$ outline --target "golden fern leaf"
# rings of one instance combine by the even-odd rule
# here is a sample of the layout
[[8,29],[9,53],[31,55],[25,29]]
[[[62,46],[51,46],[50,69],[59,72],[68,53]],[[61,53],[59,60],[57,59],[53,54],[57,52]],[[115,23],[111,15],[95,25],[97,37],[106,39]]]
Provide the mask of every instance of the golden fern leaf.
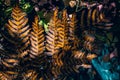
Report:
[[18,65],[19,61],[16,59],[12,58],[10,59],[3,59],[1,63],[6,67],[11,68],[12,68]]
[[65,43],[64,44],[65,38],[65,27],[62,23],[62,21],[59,21],[57,24],[56,28],[57,32],[58,36],[57,34],[58,38],[57,43],[57,47],[62,48],[63,48]]
[[46,54],[48,55],[52,55],[56,53],[58,53],[59,50],[58,49],[56,46],[57,41],[56,40],[56,31],[54,27],[52,28],[49,27],[49,31],[47,32],[46,39],[46,47],[47,51]]
[[94,26],[96,22],[97,24],[96,20],[97,22],[96,17],[99,17],[95,15],[98,13],[97,12],[97,9],[94,9],[92,13],[92,23]]
[[[58,77],[59,75],[66,76],[71,76],[69,75],[79,73],[79,71],[77,67],[75,66],[77,65],[81,65],[81,63],[82,63],[80,59],[75,59],[73,55],[70,54],[72,53],[68,51],[69,54],[68,55],[66,51],[63,51],[63,52],[56,56],[56,59],[54,54],[55,62],[52,63],[54,63],[52,68],[52,72],[55,77]],[[62,65],[61,63],[62,60]]]
[[65,38],[65,30],[64,26],[60,26],[57,28],[58,34],[58,38],[57,45],[59,48],[63,48],[65,43],[64,44]]
[[[6,68],[15,68],[13,67],[18,66],[19,62],[19,60],[18,60],[16,55],[13,55],[5,51],[0,49],[1,62],[0,65],[1,65]],[[10,54],[10,55],[9,56],[9,54]]]
[[64,54],[64,50],[62,53],[53,55],[52,59],[53,57],[53,66],[59,66],[59,67],[63,66],[62,57]]
[[90,53],[86,54],[86,53],[80,50],[78,51],[74,51],[72,55],[74,58],[82,62],[83,63],[85,63],[89,61],[89,62],[94,58],[98,56],[96,54],[92,54]]
[[59,66],[54,66],[56,67],[52,67],[52,73],[56,79],[61,73],[61,70],[60,72],[61,67]]
[[0,72],[0,80],[12,80],[12,77],[11,77],[7,74],[4,72]]
[[19,59],[20,58],[24,58],[24,60],[26,55],[27,57],[29,50],[27,50],[23,52],[22,53],[17,55]]
[[90,20],[91,22],[91,19],[92,9],[90,9],[88,10],[87,21],[87,26],[90,26],[91,24]]
[[77,24],[76,15],[74,14],[72,14],[70,19],[69,26],[69,39],[71,46],[72,44],[72,49],[74,49],[79,48],[80,44],[80,42],[79,38],[75,35],[75,31],[78,31],[76,30],[77,28]]
[[13,8],[11,16],[13,18],[8,20],[8,24],[6,24],[6,27],[11,38],[8,39],[7,35],[5,38],[9,41],[15,45],[20,53],[27,49],[29,44],[29,35],[30,29],[28,24],[27,26],[28,20],[27,16],[26,18],[26,13],[22,12],[20,8],[17,6]]
[[29,70],[23,74],[24,79],[27,80],[37,80],[38,73],[36,71],[32,70]]
[[72,56],[76,59],[82,62],[83,63],[87,62],[86,61],[86,58],[87,54],[86,53],[79,50],[80,51],[73,51]]
[[58,20],[58,15],[57,17],[58,13],[58,9],[57,8],[54,12],[54,14],[52,18],[49,23],[48,30],[49,31],[45,34],[47,34],[46,37],[46,48],[47,52],[46,53],[47,55],[51,55],[55,54],[59,52],[59,47],[57,41],[58,43],[58,34],[57,27],[60,22],[60,20]]
[[39,24],[39,19],[37,15],[35,18],[35,21],[33,22],[31,34],[30,39],[31,43],[30,50],[30,55],[33,59],[35,56],[38,56],[43,53],[43,52],[45,48],[44,41],[45,41],[44,28],[41,26],[39,26],[38,22]]
[[12,80],[17,78],[18,74],[18,72],[14,71],[3,71],[12,78]]
[[56,29],[58,25],[59,27],[60,20],[58,18],[58,10],[57,6],[52,17],[50,21],[52,21],[51,27],[52,26],[53,28],[53,25]]
[[55,27],[57,23],[56,23],[58,19],[58,8],[56,8],[53,15],[53,20],[55,25]]
[[64,27],[63,26],[64,30],[63,28],[64,32],[64,38],[63,42],[64,40],[64,45],[63,49],[66,50],[70,50],[71,46],[70,47],[68,36],[69,38],[69,27],[67,19],[67,10],[63,10],[62,17],[62,24]]
[[76,67],[71,65],[72,66],[64,66],[60,68],[60,72],[61,74],[59,75],[65,76],[69,76],[73,74],[79,73],[79,71]]
[[76,49],[80,48],[81,44],[81,41],[80,40],[76,35],[73,42],[73,46],[72,49]]
[[56,32],[56,47],[61,48],[63,48],[64,44],[64,26],[61,22],[61,21],[58,17],[58,8],[56,8],[56,10],[54,12],[53,21]]
[[[62,62],[63,60],[63,65],[61,66],[57,66],[53,67],[53,69],[52,73],[56,76],[57,75],[70,76],[72,74],[78,74],[79,72],[78,67],[76,66],[80,65],[79,66],[83,64],[81,63],[85,63],[87,58],[86,57],[84,53],[80,53],[79,51],[73,51],[75,52],[70,53],[72,52],[67,52],[70,54],[63,54],[65,55],[61,56]],[[90,58],[90,59],[94,57],[93,55],[92,57],[90,56],[87,57]]]
[[69,40],[72,47],[72,49],[74,49],[78,48],[80,43],[78,42],[80,42],[76,35],[75,36],[75,32],[77,25],[76,27],[77,23],[76,25],[77,20],[76,19],[76,15],[74,14],[72,14],[70,19],[69,26]]
[[70,25],[69,30],[69,34],[70,32],[69,36],[70,34],[69,39],[70,41],[74,41],[75,36],[75,32],[76,22],[76,18],[75,14],[72,14],[72,17],[70,19],[69,27]]

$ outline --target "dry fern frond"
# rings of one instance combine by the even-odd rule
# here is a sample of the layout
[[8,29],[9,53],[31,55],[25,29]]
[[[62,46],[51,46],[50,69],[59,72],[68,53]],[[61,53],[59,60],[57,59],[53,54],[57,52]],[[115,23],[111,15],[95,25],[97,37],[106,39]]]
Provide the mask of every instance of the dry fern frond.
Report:
[[15,71],[11,71],[7,70],[9,71],[4,71],[5,74],[9,75],[12,79],[13,80],[17,78],[18,74],[19,73]]
[[82,10],[80,16],[80,25],[82,28],[85,27],[85,20],[86,14],[85,16],[86,11],[85,13],[86,10]]
[[3,72],[0,72],[0,80],[12,80],[12,77],[11,77],[7,74]]
[[78,74],[79,72],[79,70],[77,70],[81,67],[87,67],[85,68],[92,66],[88,64],[89,65],[85,65],[86,62],[87,64],[89,60],[90,61],[97,56],[94,54],[88,54],[88,55],[85,53],[81,51],[76,51],[68,52],[70,51],[66,52],[65,51],[64,55],[61,56],[59,60],[59,62],[61,58],[63,65],[61,66],[57,65],[53,67],[52,68],[52,72],[54,75],[55,76],[59,76],[60,75],[65,76],[69,76],[74,74]]
[[19,65],[19,61],[17,57],[17,55],[12,55],[6,51],[5,50],[1,50],[0,48],[0,52],[1,60],[0,58],[1,63],[0,61],[0,66],[4,67],[5,69],[8,68],[6,69],[10,68],[13,68]]
[[38,73],[36,71],[32,70],[29,70],[23,74],[23,79],[28,80],[37,80]]
[[52,59],[53,57],[53,66],[59,66],[60,67],[64,65],[63,62],[62,58],[64,55],[65,54],[63,50],[62,52],[54,55],[53,55]]
[[52,67],[52,73],[56,79],[61,73],[61,70],[60,72],[61,67],[59,66],[54,66],[56,67]]
[[50,20],[49,25],[51,25],[53,27],[57,28],[57,25],[58,27],[60,23],[60,19],[58,19],[58,9],[57,7],[54,11],[54,13],[51,19]]
[[56,8],[53,15],[53,18],[52,18],[54,22],[55,26],[56,26],[57,23],[56,23],[58,20],[58,8]]
[[95,25],[97,22],[97,17],[99,16],[96,16],[97,12],[97,9],[93,9],[92,16],[91,15],[92,19],[92,25]]
[[94,25],[95,25],[97,21],[98,16],[96,16],[98,11],[96,10],[98,9],[93,7],[89,9],[87,8],[83,8],[80,13],[79,16],[80,14],[80,24],[81,28],[85,28],[87,26],[91,27],[89,26]]
[[27,50],[23,52],[19,54],[18,53],[18,58],[23,58],[24,60],[26,55],[27,57],[29,50]]
[[75,32],[76,22],[76,18],[75,14],[72,14],[72,18],[71,16],[69,25],[70,26],[69,31],[70,35],[69,33],[70,37],[69,35],[70,42],[71,40],[73,42],[75,38]]
[[[54,12],[53,18],[52,18],[54,26],[52,27],[54,27],[56,31],[56,36],[55,34],[56,38],[56,42],[57,40],[56,45],[56,47],[61,48],[63,47],[64,43],[63,44],[64,39],[63,41],[64,37],[63,32],[64,32],[64,28],[62,27],[64,27],[61,23],[61,21],[58,17],[58,8],[56,8],[56,10]],[[51,24],[51,26],[52,26],[52,25]]]
[[94,45],[95,40],[95,37],[93,33],[89,32],[85,32],[84,37],[84,41],[83,48],[89,51],[92,51],[94,49],[95,43]]
[[59,26],[60,20],[59,21],[57,14],[58,16],[58,11],[57,8],[54,12],[53,18],[50,20],[48,27],[48,32],[45,34],[47,34],[46,37],[46,48],[47,52],[46,53],[47,55],[51,55],[55,54],[59,52],[58,39],[58,34],[57,27]]
[[72,55],[74,58],[79,60],[83,63],[86,63],[87,60],[86,59],[87,54],[84,52],[80,50],[81,51],[74,51]]
[[63,66],[61,67],[57,66],[53,68],[53,72],[51,72],[55,75],[53,76],[57,76],[56,77],[60,75],[65,76],[69,76],[73,74],[79,73],[78,69],[74,66],[75,67],[71,66]]
[[81,64],[81,61],[74,58],[71,54],[71,52],[67,51],[69,52],[64,51],[55,57],[59,58],[57,59],[59,60],[55,59],[56,62],[52,62],[54,63],[54,66],[52,68],[52,72],[54,75],[56,77],[60,75],[65,76],[71,76],[69,75],[74,74],[79,73],[79,71],[76,67],[76,65],[80,64],[79,65]]
[[45,48],[44,42],[45,40],[44,29],[41,25],[40,27],[38,23],[39,23],[39,21],[38,16],[35,17],[35,22],[33,22],[31,34],[30,39],[31,43],[30,50],[30,55],[33,59],[35,56],[38,56],[43,53]]
[[4,59],[0,62],[5,66],[3,67],[13,68],[18,65],[19,61],[16,59],[12,58],[10,59]]
[[59,48],[63,48],[65,44],[65,26],[62,22],[61,20],[57,25],[57,29],[58,37],[57,45]]
[[68,18],[67,15],[67,10],[63,10],[62,17],[62,23],[64,30],[63,28],[64,32],[64,45],[63,49],[67,51],[68,49],[69,51],[71,47],[69,43],[69,38],[68,40],[69,36],[69,27],[67,19]]
[[59,48],[57,48],[56,43],[57,43],[56,39],[57,37],[56,36],[56,32],[55,28],[49,28],[49,31],[47,32],[46,39],[46,46],[47,52],[45,52],[49,55],[52,55],[56,53],[58,53],[59,49],[58,51]]
[[98,56],[95,54],[89,54],[91,53],[86,54],[86,53],[80,50],[81,51],[74,51],[72,55],[73,57],[79,60],[83,63],[89,62],[94,58]]
[[80,40],[78,38],[76,34],[75,36],[75,32],[77,27],[77,22],[76,15],[74,14],[70,15],[73,17],[70,18],[69,27],[69,41],[72,47],[72,49],[76,49],[79,48],[80,44]]
[[61,27],[60,25],[57,29],[58,33],[58,37],[57,46],[61,48],[63,48],[65,43],[65,29],[63,25]]
[[4,37],[9,41],[10,41],[10,43],[14,44],[17,48],[19,53],[20,53],[27,49],[29,45],[29,35],[30,29],[28,24],[27,26],[28,20],[27,16],[26,18],[26,13],[22,12],[20,8],[17,6],[13,8],[11,16],[13,18],[8,20],[8,24],[6,24],[6,27],[11,38],[8,38],[8,36]]

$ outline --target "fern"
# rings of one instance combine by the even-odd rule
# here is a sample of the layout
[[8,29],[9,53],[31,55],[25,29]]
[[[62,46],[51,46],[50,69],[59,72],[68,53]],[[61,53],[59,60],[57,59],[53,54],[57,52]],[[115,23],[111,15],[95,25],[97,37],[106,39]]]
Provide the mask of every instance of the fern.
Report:
[[0,65],[1,66],[6,70],[7,69],[17,67],[19,63],[19,60],[17,59],[17,55],[11,54],[13,55],[10,54],[9,56],[9,53],[7,51],[3,50],[0,49],[1,62]]
[[72,17],[70,18],[69,27],[69,39],[68,37],[69,41],[69,42],[72,47],[72,49],[76,49],[79,48],[80,42],[80,41],[75,33],[75,32],[77,28],[77,24],[76,15],[75,14],[71,14]]
[[19,53],[20,53],[26,50],[26,48],[27,50],[30,43],[29,40],[29,35],[30,29],[28,24],[27,26],[28,20],[27,16],[26,18],[26,13],[22,12],[20,8],[17,6],[13,8],[11,16],[13,18],[8,20],[8,24],[6,24],[6,27],[10,36],[10,39],[8,36],[4,36],[8,41],[17,47],[18,54]]
[[7,74],[3,72],[0,72],[0,80],[12,80],[12,77],[11,77]]
[[63,49],[66,50],[70,50],[71,49],[71,45],[70,47],[68,36],[69,38],[69,25],[67,19],[68,19],[67,14],[67,10],[63,10],[62,17],[62,24],[64,27],[63,26],[64,30],[63,28],[64,32],[64,45]]
[[24,73],[24,76],[23,74],[24,79],[31,80],[36,80],[38,75],[39,74],[35,72],[37,71],[32,70],[28,70],[28,71]]
[[72,18],[71,16],[69,25],[70,26],[69,30],[70,34],[69,33],[70,37],[69,39],[72,41],[74,41],[74,39],[75,33],[74,35],[75,31],[76,23],[76,18],[75,14],[72,14]]
[[33,22],[31,34],[30,39],[31,43],[30,50],[30,56],[34,58],[36,56],[38,56],[44,52],[45,47],[44,43],[45,39],[44,30],[42,26],[39,26],[39,19],[37,15],[35,18],[35,21]]
[[57,29],[58,18],[57,14],[58,16],[58,9],[56,9],[52,18],[49,23],[48,28],[48,32],[45,34],[47,34],[46,37],[46,50],[47,50],[46,54],[49,55],[53,55],[59,52],[59,47],[57,45],[58,40],[57,42],[58,38],[58,34]]

